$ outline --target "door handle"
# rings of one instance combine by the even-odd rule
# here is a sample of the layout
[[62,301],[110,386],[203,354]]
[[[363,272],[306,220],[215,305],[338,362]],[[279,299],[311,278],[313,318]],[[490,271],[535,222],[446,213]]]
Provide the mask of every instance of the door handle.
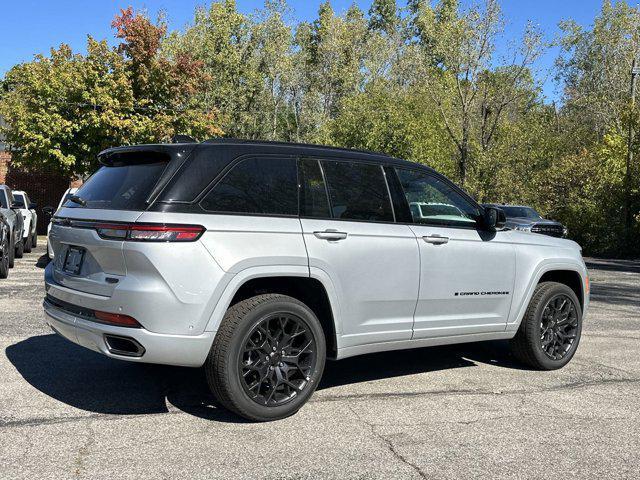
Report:
[[328,229],[324,231],[314,231],[313,233],[317,238],[325,240],[332,241],[342,240],[347,238],[347,232],[341,232],[334,230]]
[[422,237],[425,242],[436,245],[439,245],[448,243],[449,239],[450,238],[442,236],[435,234],[434,235],[430,235],[424,236]]

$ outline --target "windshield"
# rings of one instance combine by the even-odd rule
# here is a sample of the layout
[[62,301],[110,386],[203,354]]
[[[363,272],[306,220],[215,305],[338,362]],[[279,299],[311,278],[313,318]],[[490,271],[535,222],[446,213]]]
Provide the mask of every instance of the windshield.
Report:
[[504,212],[507,218],[519,218],[540,219],[542,218],[533,208],[529,207],[521,207],[499,206]]
[[144,210],[146,206],[146,199],[163,172],[167,162],[157,162],[153,163],[136,163],[114,166],[103,166],[87,180],[87,182],[74,194],[86,202],[85,206],[69,200],[65,201],[64,207],[77,208],[111,209],[116,210]]
[[74,193],[68,192],[70,193],[66,193],[64,197],[60,203],[60,206],[62,206],[68,199],[76,193]]
[[25,202],[24,197],[22,194],[18,193],[14,193],[14,203],[20,208],[26,208],[25,206]]
[[7,198],[4,190],[0,189],[0,208],[9,208]]

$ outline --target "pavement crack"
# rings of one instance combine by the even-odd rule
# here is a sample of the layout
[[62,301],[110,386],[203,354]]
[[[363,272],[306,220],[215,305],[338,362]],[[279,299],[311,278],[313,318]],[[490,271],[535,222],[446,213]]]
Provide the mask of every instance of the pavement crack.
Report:
[[76,458],[75,465],[75,469],[74,474],[75,478],[80,478],[83,472],[86,468],[85,461],[89,453],[90,448],[95,444],[95,433],[91,426],[87,426],[87,438],[85,442],[78,450],[78,454]]
[[376,424],[369,422],[363,418],[349,405],[348,408],[353,414],[357,420],[368,427],[373,435],[383,443],[388,451],[392,454],[394,458],[412,469],[423,479],[427,479],[428,477],[424,471],[419,466],[412,462],[398,451],[392,441],[386,436],[378,432]]
[[391,392],[369,393],[359,393],[336,395],[319,395],[318,398],[313,398],[309,401],[318,403],[351,400],[382,399],[397,399],[428,396],[441,396],[445,395],[458,396],[484,396],[515,395],[532,394],[586,388],[607,384],[631,384],[640,383],[640,378],[633,377],[629,378],[607,378],[570,382],[538,389],[527,390],[523,389],[502,391],[476,390],[470,389],[435,390],[412,392]]

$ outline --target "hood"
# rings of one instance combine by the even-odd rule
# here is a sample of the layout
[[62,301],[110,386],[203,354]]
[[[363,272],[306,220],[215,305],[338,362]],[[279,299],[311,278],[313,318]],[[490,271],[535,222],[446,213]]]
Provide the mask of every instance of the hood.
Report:
[[561,223],[553,220],[545,219],[532,219],[524,217],[511,217],[507,219],[507,223],[522,225],[531,225],[535,224],[548,225],[552,225],[563,226]]
[[508,233],[513,243],[535,245],[576,250],[581,250],[580,245],[574,241],[564,238],[545,235],[523,231],[509,230]]

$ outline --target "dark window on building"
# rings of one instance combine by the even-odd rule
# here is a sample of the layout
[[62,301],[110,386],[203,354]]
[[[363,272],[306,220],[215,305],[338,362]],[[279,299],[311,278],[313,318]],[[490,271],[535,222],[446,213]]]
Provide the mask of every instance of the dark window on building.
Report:
[[354,162],[323,161],[322,163],[328,188],[333,218],[375,221],[394,221],[393,213],[381,165],[377,165]]
[[300,216],[318,218],[331,218],[325,184],[318,160],[308,159],[302,159],[299,164],[299,172],[301,188],[300,193]]
[[298,195],[296,158],[266,158],[250,158],[242,161],[233,167],[202,200],[201,205],[206,211],[253,214],[292,215],[298,215]]
[[415,170],[397,169],[398,176],[406,196],[414,223],[438,225],[461,226],[475,227],[480,214],[478,207],[465,198],[450,184],[425,172]]

